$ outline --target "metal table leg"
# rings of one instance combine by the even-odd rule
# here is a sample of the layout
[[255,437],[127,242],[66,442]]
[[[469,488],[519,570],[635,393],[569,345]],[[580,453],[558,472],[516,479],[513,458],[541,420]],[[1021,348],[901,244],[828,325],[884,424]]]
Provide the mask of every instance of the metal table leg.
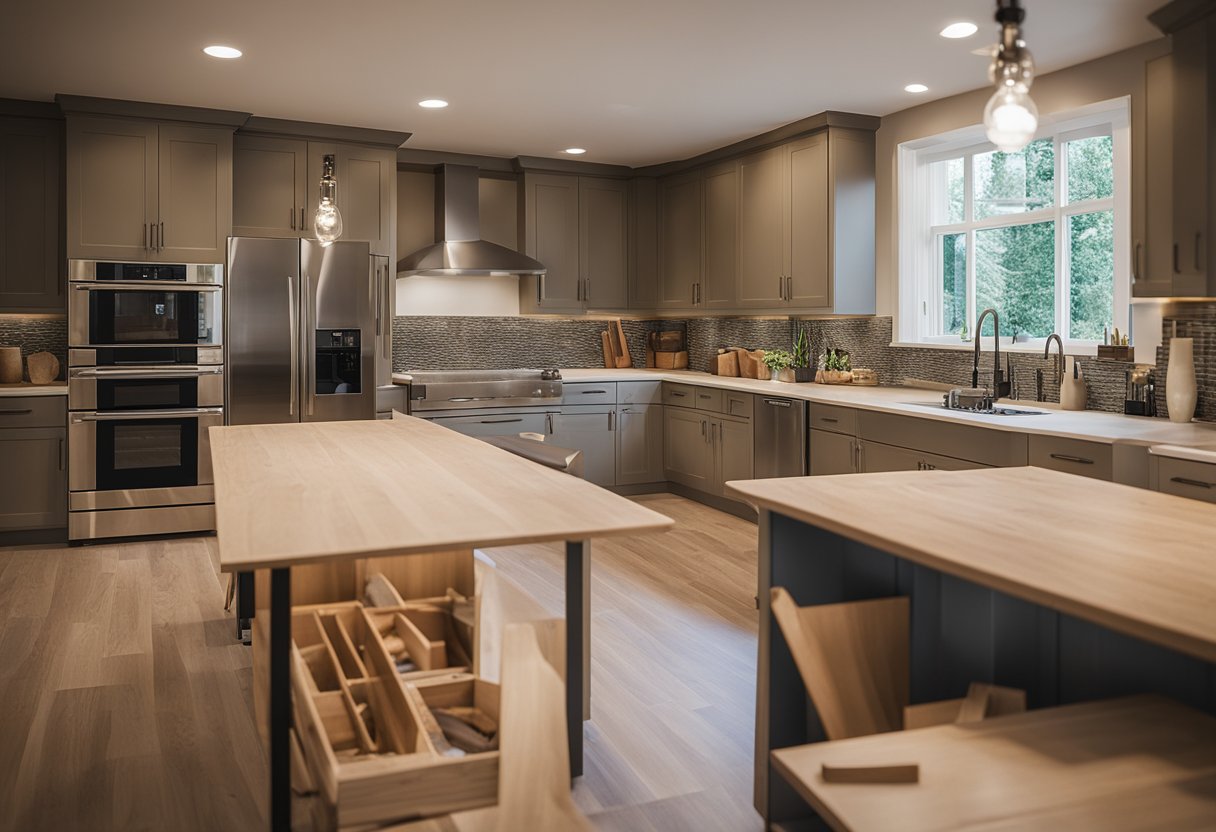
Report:
[[291,619],[291,598],[290,567],[273,569],[271,574],[270,641],[269,661],[270,673],[269,716],[270,736],[270,817],[272,832],[291,832],[290,735],[292,712],[290,678]]
[[584,701],[583,678],[584,644],[584,541],[566,541],[566,711],[571,778],[581,776],[583,772],[583,719]]

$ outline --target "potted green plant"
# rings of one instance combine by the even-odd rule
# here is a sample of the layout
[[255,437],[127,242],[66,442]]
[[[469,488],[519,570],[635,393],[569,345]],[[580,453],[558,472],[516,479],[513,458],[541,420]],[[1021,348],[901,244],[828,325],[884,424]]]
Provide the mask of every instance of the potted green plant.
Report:
[[794,358],[793,354],[785,350],[769,350],[764,353],[763,361],[770,371],[774,380],[785,382],[791,382],[795,380],[792,366]]
[[847,351],[836,348],[828,348],[820,358],[821,370],[821,377],[824,383],[835,384],[846,384],[852,382],[851,362]]
[[792,368],[796,382],[813,382],[817,369],[812,365],[809,339],[805,326],[799,330],[798,336],[794,343]]

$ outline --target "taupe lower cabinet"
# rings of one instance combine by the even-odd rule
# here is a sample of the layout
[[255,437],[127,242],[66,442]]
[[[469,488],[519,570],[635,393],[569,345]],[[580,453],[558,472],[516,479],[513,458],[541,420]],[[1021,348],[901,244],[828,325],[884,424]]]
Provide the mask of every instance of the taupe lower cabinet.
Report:
[[629,186],[624,180],[554,174],[527,173],[523,180],[521,243],[525,253],[541,261],[548,270],[543,277],[524,277],[520,283],[521,309],[525,311],[604,309],[626,308],[628,304],[629,263]]
[[74,259],[107,259],[210,263],[224,263],[226,255],[226,240],[231,231],[232,195],[232,128],[126,118],[105,118],[69,115],[67,122],[67,257]]
[[0,532],[41,530],[64,528],[67,523],[66,428],[66,397],[0,397],[0,471],[7,472],[0,480]]
[[811,476],[859,473],[858,442],[853,436],[823,430],[811,429],[809,435],[809,453],[810,459],[809,472]]
[[553,432],[545,441],[559,447],[577,449],[582,452],[583,478],[598,485],[611,486],[616,484],[616,461],[617,453],[616,430],[616,405],[590,405],[586,406],[564,406],[552,416]]
[[[668,480],[716,496],[723,496],[723,484],[731,480],[752,479],[754,470],[754,446],[751,418],[730,416],[713,410],[726,407],[726,397],[712,397],[712,409],[697,409],[691,405],[697,400],[694,392],[702,388],[691,388],[694,393],[688,407],[671,405],[664,407],[664,469]],[[676,389],[669,389],[668,396],[684,392],[685,385],[675,385]],[[665,401],[676,400],[665,397]]]
[[42,312],[63,310],[67,271],[62,264],[60,222],[62,201],[60,195],[63,125],[62,120],[4,117],[0,121],[0,312]]
[[617,408],[616,423],[616,484],[624,486],[663,482],[665,478],[663,462],[664,430],[663,406],[658,404],[622,404]]

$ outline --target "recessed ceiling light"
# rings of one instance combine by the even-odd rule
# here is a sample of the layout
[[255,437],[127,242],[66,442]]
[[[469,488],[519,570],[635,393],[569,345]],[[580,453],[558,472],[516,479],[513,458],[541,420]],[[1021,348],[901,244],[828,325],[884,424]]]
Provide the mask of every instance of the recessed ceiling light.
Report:
[[434,98],[432,99],[426,99],[419,102],[418,103],[420,107],[431,109],[439,109],[448,107],[448,101],[441,99]]
[[969,37],[977,32],[978,28],[977,25],[971,22],[964,21],[950,24],[940,31],[940,35],[945,38],[952,39],[957,39]]
[[567,154],[574,155],[580,155],[585,153],[587,151],[583,148],[577,147],[573,147],[569,148],[566,148],[563,152]]
[[927,85],[916,83],[905,85],[904,90],[910,93],[925,93],[928,89]]
[[222,45],[209,45],[202,50],[207,54],[212,57],[224,59],[236,59],[242,56],[242,51],[234,47]]

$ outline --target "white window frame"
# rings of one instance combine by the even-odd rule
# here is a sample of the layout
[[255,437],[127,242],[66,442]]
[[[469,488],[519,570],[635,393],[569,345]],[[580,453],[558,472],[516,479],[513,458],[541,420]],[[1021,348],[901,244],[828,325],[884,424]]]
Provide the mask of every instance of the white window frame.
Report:
[[[955,334],[940,334],[943,294],[940,282],[941,251],[936,241],[941,234],[963,233],[967,234],[967,328],[973,329],[978,311],[975,307],[975,232],[982,229],[1055,221],[1055,332],[1067,332],[1070,270],[1067,226],[1071,216],[1108,210],[1113,212],[1114,250],[1114,326],[1122,333],[1129,332],[1131,256],[1130,207],[1131,162],[1130,157],[1129,97],[1122,97],[1042,118],[1035,139],[1053,138],[1055,153],[1055,189],[1052,207],[973,220],[972,156],[996,149],[985,139],[982,124],[898,145],[897,154],[899,245],[898,268],[898,302],[893,345],[934,346],[973,349],[973,342],[964,342]],[[1112,197],[1065,204],[1063,200],[1067,178],[1067,160],[1063,146],[1067,141],[1107,134],[1112,135],[1114,188]],[[931,170],[932,162],[964,157],[964,223],[930,225],[934,186]],[[1045,337],[1010,345],[1012,331],[1002,331],[1002,348],[1043,351]],[[1065,346],[1070,352],[1095,354],[1097,341],[1065,338]]]

